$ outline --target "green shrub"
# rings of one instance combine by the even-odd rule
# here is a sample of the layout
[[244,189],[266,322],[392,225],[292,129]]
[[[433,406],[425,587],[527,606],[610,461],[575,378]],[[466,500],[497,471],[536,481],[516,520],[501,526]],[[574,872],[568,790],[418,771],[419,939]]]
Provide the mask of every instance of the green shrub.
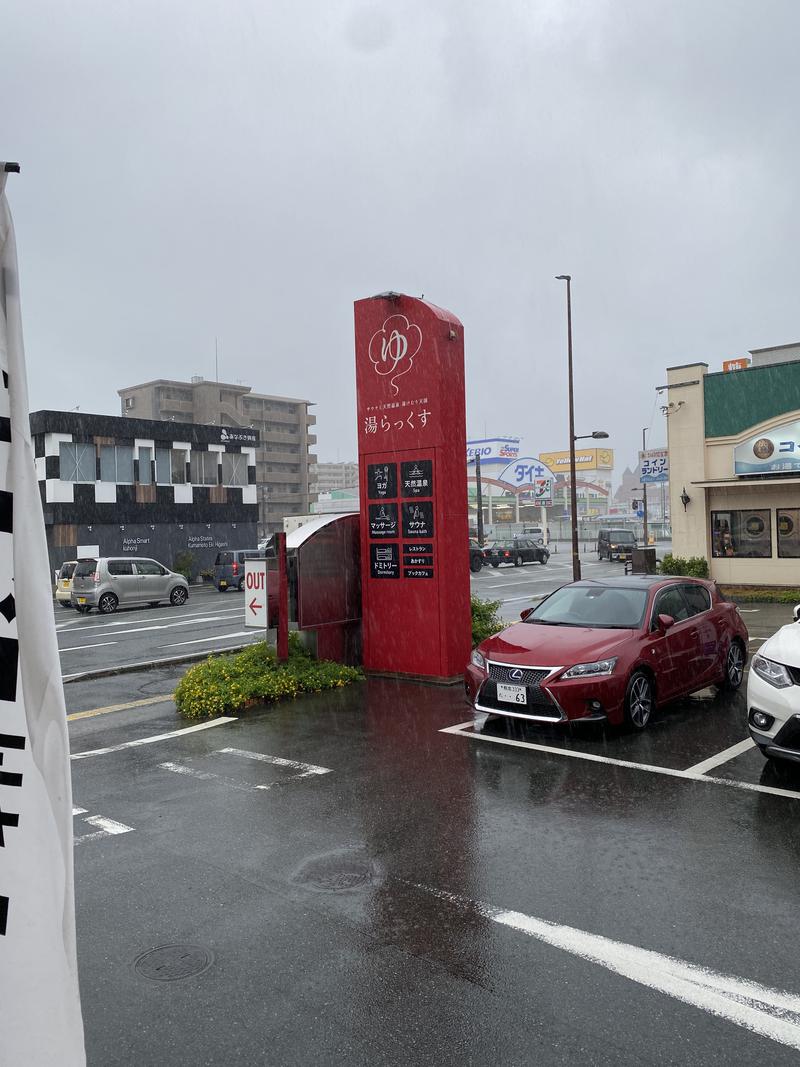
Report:
[[342,687],[363,677],[361,670],[328,661],[318,661],[300,647],[297,637],[293,633],[290,637],[290,655],[286,663],[278,663],[273,652],[263,641],[237,653],[211,657],[189,669],[178,684],[174,696],[177,709],[185,718],[193,719],[239,711],[254,704],[263,703],[308,692],[318,692]]
[[189,581],[191,581],[195,564],[195,558],[193,553],[189,551],[183,551],[175,555],[172,570],[181,574]]
[[698,556],[686,558],[674,556],[670,553],[666,553],[660,565],[660,573],[685,577],[708,578],[709,574],[707,558]]
[[789,604],[793,605],[800,604],[800,589],[783,587],[768,587],[721,585],[720,590],[728,599],[743,603],[766,603]]
[[477,646],[480,642],[502,629],[507,624],[496,614],[501,605],[501,601],[486,601],[472,595],[471,599],[472,641],[473,647]]

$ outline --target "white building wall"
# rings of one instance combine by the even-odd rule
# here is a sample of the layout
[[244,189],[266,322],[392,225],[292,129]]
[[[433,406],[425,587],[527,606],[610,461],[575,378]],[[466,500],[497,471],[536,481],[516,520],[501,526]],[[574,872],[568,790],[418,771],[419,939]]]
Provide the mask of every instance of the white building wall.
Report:
[[[670,467],[670,507],[673,554],[681,557],[710,556],[710,536],[708,526],[708,510],[705,490],[691,483],[705,481],[705,442],[704,379],[708,366],[704,362],[680,367],[669,368],[667,372],[669,389],[666,395],[667,413],[667,433]],[[690,500],[685,509],[680,498],[684,488]]]

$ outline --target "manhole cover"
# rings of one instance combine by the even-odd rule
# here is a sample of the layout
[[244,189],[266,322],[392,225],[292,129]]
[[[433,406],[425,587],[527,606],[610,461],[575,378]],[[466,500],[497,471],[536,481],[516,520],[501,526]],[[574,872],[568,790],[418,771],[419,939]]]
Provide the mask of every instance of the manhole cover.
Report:
[[294,881],[306,887],[325,892],[343,892],[355,890],[372,884],[376,877],[375,865],[369,859],[355,854],[345,853],[336,853],[314,858],[303,865],[295,876]]
[[175,981],[199,974],[206,970],[213,961],[213,954],[206,949],[196,946],[180,944],[160,946],[143,953],[136,960],[134,966],[137,973],[148,979],[162,981]]

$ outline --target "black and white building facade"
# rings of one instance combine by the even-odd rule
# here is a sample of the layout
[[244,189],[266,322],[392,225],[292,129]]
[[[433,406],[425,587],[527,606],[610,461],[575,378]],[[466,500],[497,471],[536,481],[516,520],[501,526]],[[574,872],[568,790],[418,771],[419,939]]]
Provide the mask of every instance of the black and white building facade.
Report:
[[219,549],[256,547],[258,511],[255,466],[257,431],[241,428],[158,421],[73,412],[41,411],[31,414],[31,429],[44,511],[51,568],[56,569],[63,561],[84,556],[129,554],[154,558],[172,568],[178,556],[191,552],[193,577],[212,566]]

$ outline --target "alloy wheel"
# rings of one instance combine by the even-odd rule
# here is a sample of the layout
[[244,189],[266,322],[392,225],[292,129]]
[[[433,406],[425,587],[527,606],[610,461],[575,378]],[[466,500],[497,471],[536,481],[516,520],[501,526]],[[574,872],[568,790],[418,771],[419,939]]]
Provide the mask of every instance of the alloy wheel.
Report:
[[638,675],[632,682],[629,695],[629,713],[631,721],[637,728],[642,729],[647,725],[652,711],[652,694],[649,680],[643,675]]
[[742,682],[744,670],[744,655],[741,647],[736,641],[730,645],[727,658],[726,671],[728,684],[731,689],[738,689]]

